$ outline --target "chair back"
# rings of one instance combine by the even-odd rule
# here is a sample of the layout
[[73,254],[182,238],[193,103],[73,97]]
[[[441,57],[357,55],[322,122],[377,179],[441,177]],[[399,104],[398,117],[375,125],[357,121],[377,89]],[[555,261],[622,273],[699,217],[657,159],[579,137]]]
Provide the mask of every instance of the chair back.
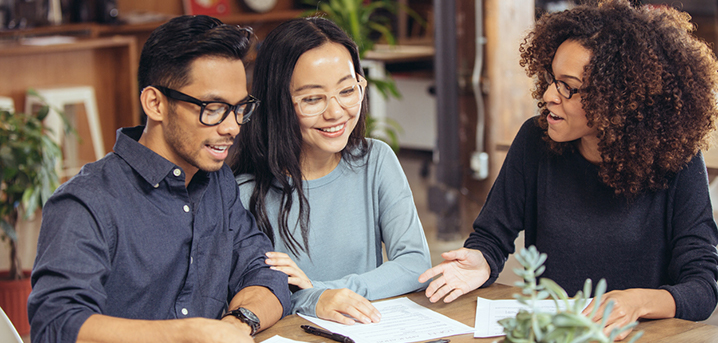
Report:
[[23,343],[22,339],[5,313],[0,306],[0,342],[13,343]]

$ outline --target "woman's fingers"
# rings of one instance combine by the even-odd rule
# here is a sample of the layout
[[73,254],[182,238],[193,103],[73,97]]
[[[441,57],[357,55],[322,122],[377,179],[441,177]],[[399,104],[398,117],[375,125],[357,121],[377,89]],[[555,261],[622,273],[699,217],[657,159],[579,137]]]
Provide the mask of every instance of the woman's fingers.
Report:
[[311,281],[306,275],[287,254],[278,252],[267,252],[266,255],[268,258],[264,260],[266,264],[270,265],[270,268],[276,270],[280,271],[288,275],[288,283],[296,286],[302,289],[310,288],[314,287]]
[[317,316],[321,318],[335,321],[346,324],[353,324],[353,318],[360,322],[365,323],[379,322],[381,317],[379,311],[365,298],[348,289],[328,289],[322,293],[316,307]]

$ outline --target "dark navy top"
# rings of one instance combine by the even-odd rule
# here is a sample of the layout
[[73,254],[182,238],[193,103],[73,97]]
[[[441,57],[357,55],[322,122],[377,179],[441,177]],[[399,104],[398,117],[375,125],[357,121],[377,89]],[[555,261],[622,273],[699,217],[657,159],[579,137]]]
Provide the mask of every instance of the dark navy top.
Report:
[[514,252],[514,241],[520,231],[525,230],[525,246],[535,245],[540,252],[547,253],[546,270],[543,276],[553,279],[571,295],[581,289],[586,278],[591,278],[594,285],[602,278],[606,278],[608,290],[635,288],[661,288],[670,291],[676,303],[676,318],[702,321],[710,316],[718,300],[718,257],[716,250],[718,235],[709,197],[707,172],[701,153],[697,155],[672,178],[667,189],[653,192],[646,192],[633,199],[616,196],[611,188],[600,181],[597,166],[588,161],[576,150],[557,155],[549,152],[546,144],[542,139],[543,132],[531,118],[523,126],[511,146],[503,166],[482,210],[474,223],[474,230],[465,243],[465,247],[482,250],[491,268],[491,277],[485,285],[491,284],[499,274],[509,254]]
[[235,294],[247,286],[265,286],[277,296],[287,313],[290,307],[286,274],[267,268],[264,253],[273,249],[270,240],[258,230],[251,214],[241,206],[238,187],[229,167],[225,165],[217,172],[197,172],[186,188],[184,170],[137,142],[144,127],[118,129],[114,151],[98,161],[84,166],[80,173],[58,189],[44,207],[36,260],[32,275],[33,290],[28,300],[32,342],[75,342],[80,328],[89,315],[100,314],[124,318],[156,320],[192,317],[219,318]]

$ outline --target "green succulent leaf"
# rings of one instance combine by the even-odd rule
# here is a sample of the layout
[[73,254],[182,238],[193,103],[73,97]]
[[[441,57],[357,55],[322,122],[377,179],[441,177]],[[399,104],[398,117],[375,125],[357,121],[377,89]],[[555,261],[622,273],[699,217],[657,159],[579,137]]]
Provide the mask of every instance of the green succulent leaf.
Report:
[[638,339],[642,337],[644,333],[643,331],[638,331],[640,332],[636,332],[634,336],[627,342],[629,343],[633,343],[637,341]]
[[[597,285],[594,298],[594,303],[599,304],[601,304],[601,300],[604,293],[605,293],[606,287],[606,283],[605,279],[602,278]],[[589,316],[590,318],[594,317],[598,310],[599,306],[594,306]]]

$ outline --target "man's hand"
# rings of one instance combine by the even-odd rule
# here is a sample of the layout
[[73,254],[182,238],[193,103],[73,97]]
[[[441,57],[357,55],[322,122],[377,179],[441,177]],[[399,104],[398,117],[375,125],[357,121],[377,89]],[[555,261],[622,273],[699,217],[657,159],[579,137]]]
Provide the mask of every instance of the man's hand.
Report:
[[[592,319],[595,322],[601,322],[604,310],[609,301],[613,301],[613,308],[604,328],[604,333],[608,336],[613,329],[617,327],[622,327],[631,323],[641,318],[653,319],[666,318],[671,318],[675,316],[675,302],[672,296],[668,291],[659,289],[628,289],[608,292],[601,298],[601,302],[596,313]],[[588,316],[596,305],[594,299],[582,312],[582,314]],[[616,340],[622,340],[628,336],[632,330],[626,330],[616,337]]]
[[380,312],[365,298],[348,289],[345,288],[341,289],[328,289],[324,291],[320,297],[316,306],[316,313],[319,318],[333,321],[349,325],[355,324],[354,318],[359,321],[366,324],[379,322],[381,317]]
[[313,286],[310,279],[305,274],[287,254],[279,252],[267,252],[265,256],[269,257],[264,262],[272,267],[269,268],[280,271],[288,275],[288,283],[297,286],[301,289],[312,288]]
[[469,292],[483,285],[490,276],[490,268],[482,253],[478,250],[472,249],[462,248],[441,254],[445,261],[421,274],[418,280],[423,283],[438,275],[442,275],[430,283],[425,292],[426,295],[432,303],[436,302],[446,295],[443,302],[448,303]]

